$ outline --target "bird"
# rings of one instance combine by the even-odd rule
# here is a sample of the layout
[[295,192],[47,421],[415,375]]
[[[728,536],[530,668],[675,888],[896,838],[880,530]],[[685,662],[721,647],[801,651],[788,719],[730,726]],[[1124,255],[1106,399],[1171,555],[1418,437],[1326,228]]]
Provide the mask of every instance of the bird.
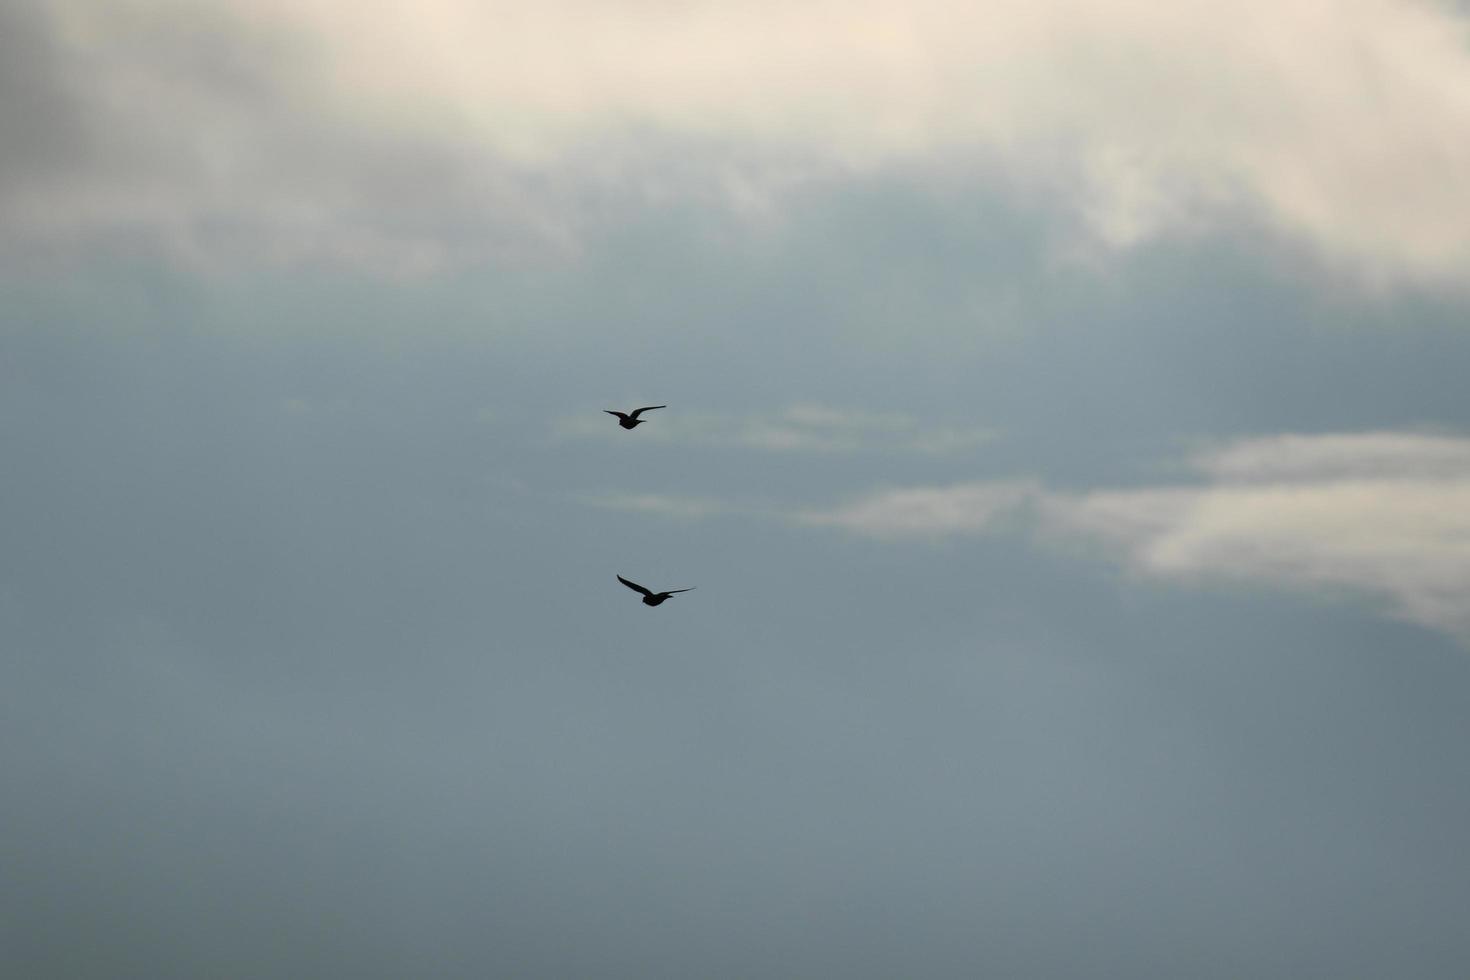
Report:
[[622,427],[630,430],[646,421],[637,417],[643,412],[668,406],[662,405],[639,408],[629,413],[624,413],[612,410],[603,410],[608,414],[618,417],[618,424]]
[[618,581],[633,590],[643,595],[642,603],[651,607],[657,606],[675,594],[694,590],[694,588],[672,590],[658,593],[654,593],[644,587],[617,575]]

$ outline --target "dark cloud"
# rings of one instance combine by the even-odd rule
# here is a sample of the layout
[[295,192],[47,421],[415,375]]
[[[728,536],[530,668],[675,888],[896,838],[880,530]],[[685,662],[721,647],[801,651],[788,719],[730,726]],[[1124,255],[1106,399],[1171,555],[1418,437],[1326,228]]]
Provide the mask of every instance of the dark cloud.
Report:
[[[386,3],[344,13],[326,0],[291,5],[81,2],[55,7],[31,2],[8,11],[5,128],[9,165],[0,188],[12,253],[153,255],[211,270],[312,264],[414,278],[489,261],[575,256],[606,223],[639,208],[694,205],[752,237],[789,218],[794,196],[814,183],[882,178],[988,188],[1070,216],[1062,244],[1107,257],[1164,236],[1238,226],[1244,213],[1267,238],[1306,243],[1324,265],[1369,282],[1454,283],[1465,256],[1460,144],[1445,137],[1462,123],[1454,93],[1468,73],[1454,16],[1418,6],[1376,5],[1358,19],[1328,18],[1312,4],[1259,3],[1211,33],[1182,29],[1188,14],[1152,14],[1121,0],[1100,4],[1097,18],[1004,16],[984,31],[943,3],[924,1],[877,17],[815,15],[811,5],[745,7],[718,25],[696,8],[640,21],[572,0],[497,21],[496,7]],[[1265,58],[1286,25],[1313,37],[1309,56]],[[797,73],[764,42],[774,35],[818,61]],[[1382,141],[1402,147],[1392,158],[1365,149]],[[1340,105],[1358,105],[1360,119],[1345,120]],[[1413,55],[1415,73],[1388,70]]]
[[54,35],[54,27],[45,7],[22,0],[0,9],[0,134],[0,195],[21,193],[38,179],[76,166],[90,148],[86,137],[85,106],[81,94],[72,85],[63,54]]

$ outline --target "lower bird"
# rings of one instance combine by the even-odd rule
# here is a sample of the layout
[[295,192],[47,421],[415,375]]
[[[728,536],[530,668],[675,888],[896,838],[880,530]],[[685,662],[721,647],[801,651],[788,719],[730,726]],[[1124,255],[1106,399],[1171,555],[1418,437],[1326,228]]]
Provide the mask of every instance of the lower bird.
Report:
[[618,424],[622,427],[630,430],[646,421],[637,417],[643,412],[668,407],[664,405],[649,406],[636,409],[629,413],[624,413],[612,410],[603,410],[608,414],[612,414],[618,418]]
[[675,594],[694,590],[694,587],[655,593],[644,587],[617,575],[618,580],[627,587],[641,594],[643,604],[650,606],[657,606]]

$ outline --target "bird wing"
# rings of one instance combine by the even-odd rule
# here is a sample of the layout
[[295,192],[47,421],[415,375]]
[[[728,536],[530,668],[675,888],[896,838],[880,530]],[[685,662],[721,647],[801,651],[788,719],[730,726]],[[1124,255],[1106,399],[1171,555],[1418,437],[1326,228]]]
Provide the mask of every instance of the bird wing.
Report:
[[668,407],[665,405],[660,405],[656,406],[649,406],[636,409],[630,413],[630,417],[637,418],[639,414],[645,411]]
[[683,592],[692,591],[698,587],[691,587],[691,588],[667,591],[660,594],[667,596],[674,594]]
[[629,416],[621,412],[616,411],[612,410],[604,410],[605,413],[613,415],[621,419],[627,419]]
[[618,580],[627,587],[646,596],[651,596],[652,594],[649,590],[626,579],[619,575],[617,575]]

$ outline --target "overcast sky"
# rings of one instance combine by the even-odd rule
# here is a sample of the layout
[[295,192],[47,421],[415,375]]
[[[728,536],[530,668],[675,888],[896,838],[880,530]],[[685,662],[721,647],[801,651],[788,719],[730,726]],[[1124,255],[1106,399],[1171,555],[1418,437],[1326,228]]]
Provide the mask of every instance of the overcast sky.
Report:
[[[1470,961],[1470,234],[1470,22],[1462,5],[1415,0],[992,0],[536,0],[2,0],[0,31],[0,973],[39,980],[246,978],[1189,978],[1462,980]],[[650,610],[615,575],[659,589],[698,588]],[[601,412],[663,403],[632,433]]]

